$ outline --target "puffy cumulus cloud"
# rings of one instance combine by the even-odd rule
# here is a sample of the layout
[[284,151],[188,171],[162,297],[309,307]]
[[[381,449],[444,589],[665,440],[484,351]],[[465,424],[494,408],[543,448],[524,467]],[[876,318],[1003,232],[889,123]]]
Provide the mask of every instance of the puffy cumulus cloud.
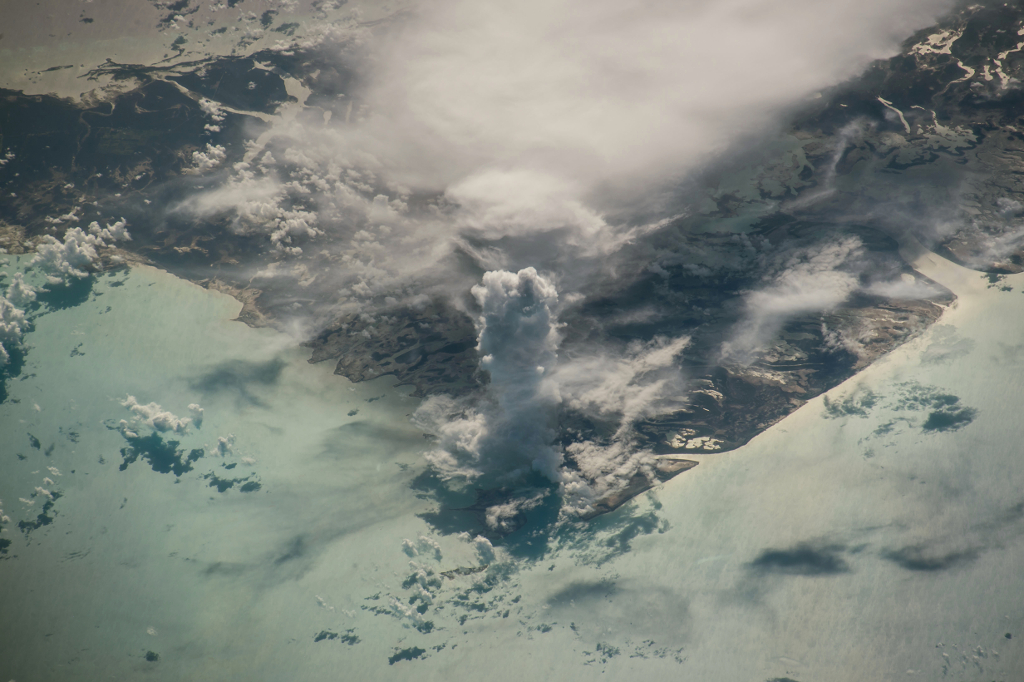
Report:
[[[80,209],[78,206],[72,208],[70,212],[66,214],[57,217],[47,216],[44,220],[47,224],[56,225],[68,222],[79,222],[80,218],[77,214]],[[74,187],[74,184],[70,184],[65,187],[69,189]]]
[[188,428],[191,422],[191,418],[179,418],[172,413],[163,409],[160,405],[154,402],[146,404],[140,404],[134,396],[128,395],[121,405],[127,408],[134,414],[136,419],[148,425],[158,432],[172,432],[180,434],[188,433]]
[[182,172],[188,174],[200,174],[205,173],[221,166],[227,157],[227,152],[225,146],[207,143],[205,149],[193,151],[191,159],[192,165],[188,168],[183,169]]
[[37,294],[36,288],[30,285],[25,282],[23,273],[14,273],[11,279],[11,282],[6,291],[5,297],[9,303],[16,307],[23,308],[35,301]]
[[14,305],[6,298],[0,296],[0,369],[10,363],[10,352],[15,348],[20,346],[28,324],[24,311]]
[[204,409],[199,404],[193,403],[188,405],[188,408],[192,422],[197,428],[201,428],[204,416]]
[[98,257],[96,248],[103,241],[93,235],[88,234],[76,227],[68,230],[65,234],[62,242],[51,236],[44,237],[45,241],[38,246],[36,255],[29,264],[38,267],[47,275],[48,282],[52,284],[67,283],[71,278],[82,279],[88,277]]
[[39,245],[29,267],[38,266],[45,274],[48,282],[53,285],[66,284],[72,279],[85,279],[95,269],[99,256],[97,249],[105,248],[111,245],[107,241],[129,240],[130,236],[126,229],[126,223],[123,218],[113,225],[100,228],[98,223],[93,222],[88,233],[77,227],[67,230],[62,241],[47,235]]
[[683,406],[684,380],[679,368],[679,358],[689,343],[689,337],[672,338],[658,337],[647,343],[634,342],[614,355],[605,351],[562,361],[555,373],[565,410],[583,415],[594,423],[607,425],[612,434],[606,437],[583,439],[564,446],[569,465],[564,468],[559,481],[563,518],[590,512],[594,502],[625,487],[639,474],[651,481],[655,481],[654,452],[637,444],[634,426],[640,420],[677,411]]
[[223,457],[227,456],[233,452],[235,442],[236,438],[234,434],[229,434],[224,437],[218,437],[215,449],[216,453]]
[[481,564],[490,564],[495,562],[497,558],[495,549],[490,541],[486,538],[482,536],[477,536],[472,540]]
[[210,117],[212,123],[205,124],[204,129],[210,133],[220,132],[221,128],[220,123],[224,121],[226,115],[221,107],[218,103],[203,97],[199,102],[200,107],[204,114]]
[[402,549],[405,554],[410,557],[416,557],[422,554],[432,556],[435,560],[440,561],[443,556],[440,545],[433,539],[421,535],[416,542],[404,538],[402,544]]
[[863,247],[861,241],[853,236],[822,246],[798,249],[766,276],[767,285],[746,295],[744,319],[736,326],[732,338],[723,344],[721,354],[724,361],[744,364],[752,361],[755,353],[777,333],[787,321],[800,314],[831,310],[846,301],[860,286],[858,275],[862,267]]
[[126,219],[122,218],[113,224],[108,224],[102,228],[99,223],[95,221],[91,222],[88,228],[89,233],[106,242],[125,241],[131,241],[131,236],[127,229],[127,224]]
[[605,442],[587,440],[569,444],[565,449],[577,467],[563,472],[559,487],[562,503],[561,514],[564,519],[587,514],[598,500],[625,487],[638,473],[651,481],[656,480],[654,469],[654,454],[649,450],[637,447],[630,438],[620,438]]
[[484,406],[474,407],[466,400],[456,400],[446,395],[437,395],[426,399],[416,411],[413,417],[414,422],[432,433],[436,438],[435,448],[426,453],[427,462],[445,479],[462,477],[472,480],[494,468],[487,455],[486,448],[489,438],[488,416],[483,412]]

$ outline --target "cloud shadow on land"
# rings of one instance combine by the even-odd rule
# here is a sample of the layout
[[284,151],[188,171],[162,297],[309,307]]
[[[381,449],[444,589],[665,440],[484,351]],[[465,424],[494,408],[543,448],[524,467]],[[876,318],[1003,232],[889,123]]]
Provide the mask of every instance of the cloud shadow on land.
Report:
[[267,407],[266,403],[251,390],[255,386],[270,386],[277,383],[286,364],[281,358],[275,358],[265,362],[256,362],[240,360],[226,361],[215,366],[190,383],[190,388],[200,391],[205,394],[230,392],[236,394],[236,400],[239,405],[247,405],[261,407]]
[[766,549],[753,561],[747,567],[756,573],[807,576],[819,576],[836,575],[850,572],[849,564],[840,556],[847,548],[843,545],[836,544],[826,545],[815,545],[808,542],[804,542],[787,549]]

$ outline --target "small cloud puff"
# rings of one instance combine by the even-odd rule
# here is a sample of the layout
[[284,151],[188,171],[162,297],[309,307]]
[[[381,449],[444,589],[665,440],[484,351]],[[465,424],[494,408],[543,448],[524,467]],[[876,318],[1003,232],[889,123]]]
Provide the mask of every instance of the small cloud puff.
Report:
[[188,428],[191,422],[191,418],[179,418],[172,413],[164,410],[160,405],[154,402],[144,405],[139,403],[134,396],[128,395],[126,399],[120,403],[130,410],[141,420],[157,431],[162,432],[172,431],[179,434],[184,434],[188,432]]
[[225,147],[221,145],[214,145],[211,143],[207,143],[205,150],[198,150],[192,153],[192,166],[181,171],[186,174],[201,174],[207,172],[216,168],[223,164],[227,156]]
[[96,236],[105,241],[130,241],[131,237],[127,229],[127,224],[126,219],[122,218],[112,225],[108,224],[102,229],[97,221],[90,222],[89,229],[89,233]]
[[416,543],[408,539],[404,539],[402,543],[402,549],[404,553],[410,557],[420,556],[421,553],[425,555],[432,554],[435,559],[439,561],[442,559],[442,551],[439,544],[435,541],[425,536],[420,535]]
[[548,491],[542,491],[530,496],[514,498],[504,503],[488,507],[485,512],[485,522],[490,529],[504,534],[514,531],[518,526],[515,519],[522,513],[535,508],[541,504],[547,495]]
[[204,128],[209,132],[220,132],[221,128],[218,124],[224,121],[226,115],[223,111],[219,103],[205,98],[199,101],[201,110],[210,117],[214,123],[205,125]]
[[225,437],[218,437],[216,448],[216,452],[222,457],[226,456],[232,452],[235,441],[235,437],[234,434],[229,434]]
[[188,409],[190,413],[192,422],[197,428],[201,428],[204,415],[204,409],[199,404],[193,403],[188,405]]

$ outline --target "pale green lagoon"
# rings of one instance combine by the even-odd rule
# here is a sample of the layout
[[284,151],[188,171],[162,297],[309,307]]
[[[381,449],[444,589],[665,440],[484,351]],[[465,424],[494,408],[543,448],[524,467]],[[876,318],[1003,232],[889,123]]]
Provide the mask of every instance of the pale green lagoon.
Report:
[[[387,378],[357,385],[331,373],[331,364],[310,365],[296,338],[232,321],[241,306],[233,300],[145,266],[98,276],[86,301],[40,314],[26,338],[26,363],[0,407],[0,506],[9,518],[0,536],[8,541],[0,566],[0,680],[309,680],[434,679],[861,680],[1014,680],[1024,671],[1024,467],[1019,421],[1024,370],[1024,274],[998,283],[925,253],[916,266],[960,297],[932,329],[734,452],[701,456],[701,465],[584,527],[567,527],[549,537],[525,537],[483,559],[471,539],[442,533],[422,518],[436,506],[424,489],[424,436],[408,419],[419,402]],[[129,444],[117,424],[133,415],[122,403],[129,394],[184,418],[194,402],[204,409],[201,428],[160,434],[186,452],[203,449],[189,471],[160,473],[143,457],[126,463],[120,451]],[[37,487],[56,495],[45,524],[32,528],[48,499]],[[939,404],[961,422],[928,421]],[[220,454],[217,439],[231,435],[234,443]],[[11,257],[8,273],[28,261]]]

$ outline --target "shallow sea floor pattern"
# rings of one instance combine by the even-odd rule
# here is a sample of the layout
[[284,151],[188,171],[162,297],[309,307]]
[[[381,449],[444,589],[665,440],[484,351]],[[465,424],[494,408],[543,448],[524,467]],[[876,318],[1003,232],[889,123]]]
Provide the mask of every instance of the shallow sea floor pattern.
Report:
[[[239,304],[147,267],[98,277],[84,301],[39,316],[27,340],[26,364],[0,408],[0,501],[10,520],[0,537],[10,541],[0,558],[0,680],[117,679],[143,674],[152,679],[462,679],[579,678],[864,680],[909,677],[973,680],[1010,679],[1023,667],[1024,581],[1020,580],[1024,507],[1017,413],[1024,355],[1024,276],[1007,277],[997,284],[925,253],[918,267],[959,294],[959,301],[931,330],[734,452],[704,456],[699,467],[588,525],[498,548],[434,530],[419,516],[433,505],[420,491],[424,439],[407,419],[417,402],[385,379],[354,385],[314,365],[288,336],[231,322]],[[185,418],[195,402],[203,407],[202,424],[183,433],[154,431],[122,404],[129,395]]]

